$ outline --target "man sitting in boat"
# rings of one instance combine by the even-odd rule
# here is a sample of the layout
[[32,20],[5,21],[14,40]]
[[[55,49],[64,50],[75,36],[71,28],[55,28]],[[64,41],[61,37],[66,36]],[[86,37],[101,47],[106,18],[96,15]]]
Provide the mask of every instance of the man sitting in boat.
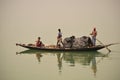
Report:
[[36,42],[36,47],[43,47],[45,45],[41,42],[43,41],[40,41],[40,37],[38,37],[38,40]]

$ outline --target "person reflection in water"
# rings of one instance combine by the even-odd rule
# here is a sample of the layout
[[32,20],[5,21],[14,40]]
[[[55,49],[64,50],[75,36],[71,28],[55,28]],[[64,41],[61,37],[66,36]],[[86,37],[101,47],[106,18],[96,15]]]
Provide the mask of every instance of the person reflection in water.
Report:
[[38,62],[41,62],[41,57],[43,56],[39,53],[36,53],[36,55]]
[[62,65],[62,61],[63,55],[60,54],[62,53],[57,53],[56,56],[57,54],[58,64],[59,70],[61,73]]
[[94,56],[91,61],[92,61],[92,66],[91,67],[94,73],[94,76],[96,76],[97,68],[96,64],[96,60],[95,56]]

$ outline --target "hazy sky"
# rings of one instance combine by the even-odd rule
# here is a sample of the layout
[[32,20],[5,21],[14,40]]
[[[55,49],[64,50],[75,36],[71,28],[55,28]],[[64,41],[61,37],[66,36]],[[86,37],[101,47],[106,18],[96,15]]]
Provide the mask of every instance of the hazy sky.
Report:
[[99,28],[99,32],[108,34],[112,32],[113,32],[114,28],[116,30],[115,32],[117,35],[120,29],[119,27],[120,25],[120,0],[0,0],[0,29],[1,35],[3,35],[3,31],[7,36],[7,32],[9,32],[13,34],[16,34],[20,36],[25,34],[28,35],[34,35],[36,36],[40,35],[45,37],[45,35],[49,35],[50,36],[52,35],[56,37],[57,29],[60,28],[61,28],[65,36],[74,35],[84,35],[89,34],[93,27],[97,27],[98,30]]

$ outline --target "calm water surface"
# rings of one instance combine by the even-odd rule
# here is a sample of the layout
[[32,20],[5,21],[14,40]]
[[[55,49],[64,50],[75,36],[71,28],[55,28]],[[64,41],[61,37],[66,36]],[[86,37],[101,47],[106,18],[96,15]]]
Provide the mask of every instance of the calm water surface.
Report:
[[3,80],[81,80],[79,79],[86,80],[118,80],[120,79],[119,75],[120,73],[119,69],[120,65],[119,60],[120,62],[120,53],[119,46],[117,46],[109,47],[113,50],[111,51],[113,52],[109,53],[105,49],[98,51],[100,52],[52,52],[38,51],[23,49],[25,48],[16,47],[15,44],[8,43],[9,46],[2,46],[2,50],[0,52],[0,66],[1,64],[0,72],[1,76],[0,79]]

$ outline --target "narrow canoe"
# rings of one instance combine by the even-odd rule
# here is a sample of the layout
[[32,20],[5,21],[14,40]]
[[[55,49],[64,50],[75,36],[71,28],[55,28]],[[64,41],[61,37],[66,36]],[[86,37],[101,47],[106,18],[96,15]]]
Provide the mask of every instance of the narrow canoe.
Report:
[[81,48],[75,48],[77,49],[73,48],[52,48],[44,47],[44,48],[32,46],[27,45],[23,44],[17,44],[15,45],[19,46],[30,49],[31,50],[36,50],[49,51],[96,51],[104,48],[108,45],[97,45],[93,47],[89,47]]

